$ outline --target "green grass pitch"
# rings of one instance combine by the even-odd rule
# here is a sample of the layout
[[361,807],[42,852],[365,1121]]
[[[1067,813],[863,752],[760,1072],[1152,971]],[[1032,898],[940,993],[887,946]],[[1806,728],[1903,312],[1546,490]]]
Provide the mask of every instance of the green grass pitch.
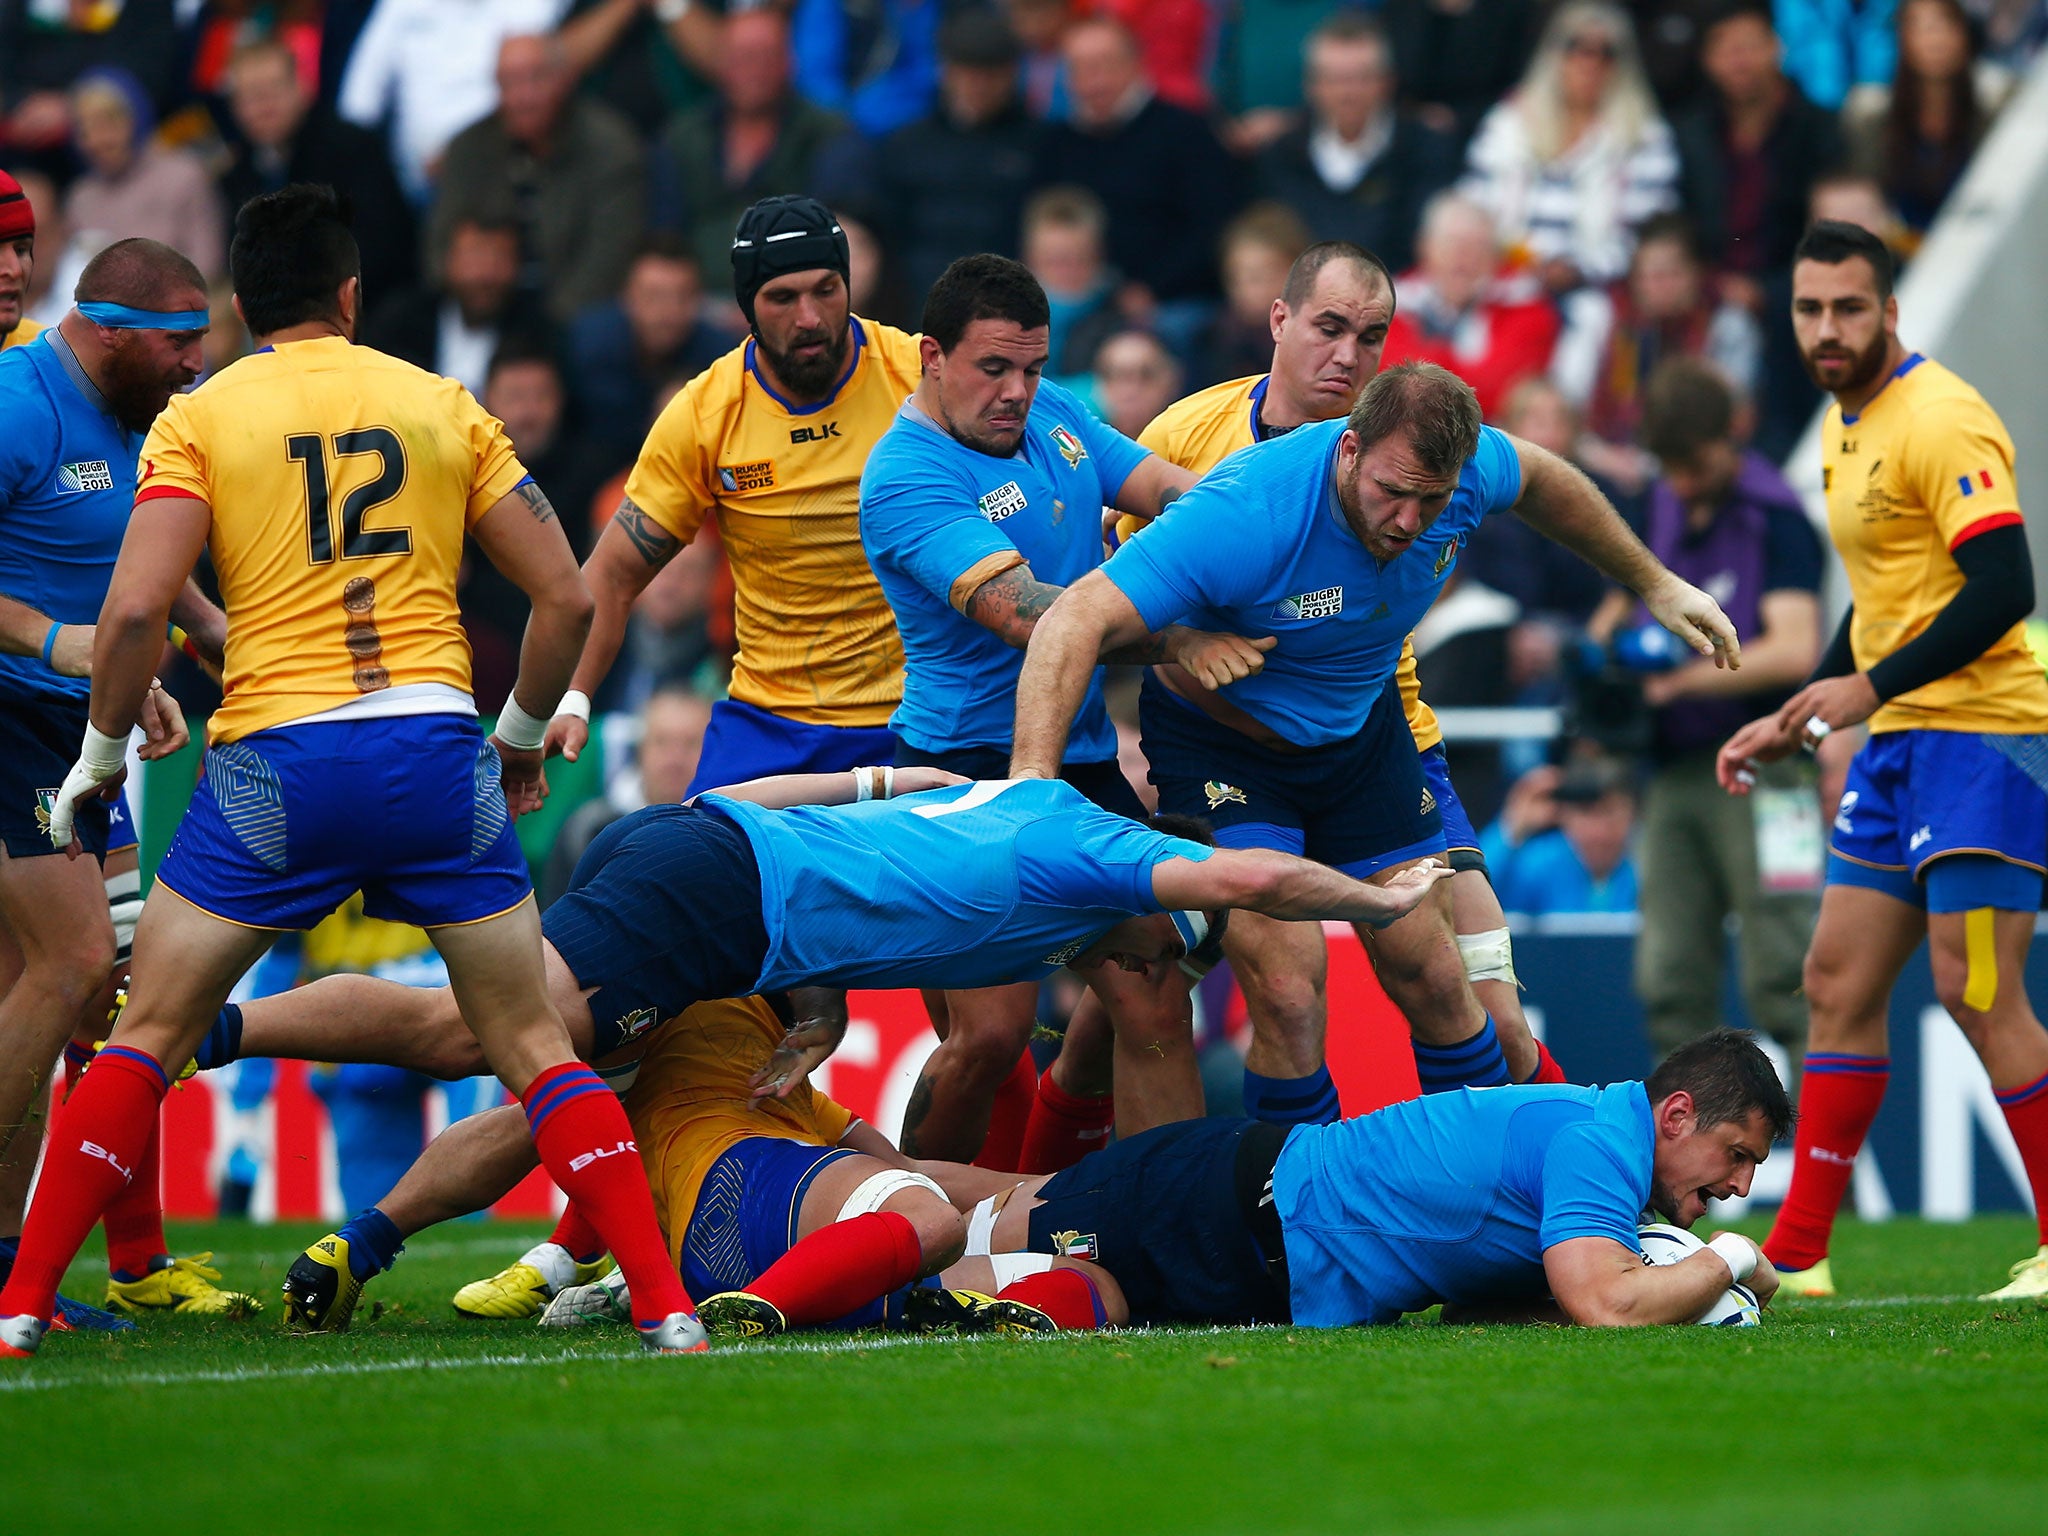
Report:
[[[53,1337],[35,1362],[0,1364],[0,1536],[165,1530],[564,1533],[1172,1532],[1639,1533],[1646,1530],[1984,1535],[2048,1530],[2048,1308],[1969,1302],[2033,1246],[2031,1222],[2001,1217],[1963,1225],[1844,1226],[1835,1264],[1853,1299],[1778,1307],[1762,1330],[1664,1329],[1622,1334],[1549,1329],[1224,1330],[1000,1340],[810,1337],[680,1359],[645,1359],[626,1337],[460,1322],[447,1305],[456,1286],[515,1257],[532,1228],[459,1224],[428,1234],[372,1289],[347,1336],[290,1339],[277,1326],[277,1282],[312,1228],[174,1227],[182,1252],[215,1247],[230,1281],[262,1294],[270,1310],[248,1324],[155,1317],[133,1335]],[[96,1299],[102,1269],[89,1253],[66,1290]]]

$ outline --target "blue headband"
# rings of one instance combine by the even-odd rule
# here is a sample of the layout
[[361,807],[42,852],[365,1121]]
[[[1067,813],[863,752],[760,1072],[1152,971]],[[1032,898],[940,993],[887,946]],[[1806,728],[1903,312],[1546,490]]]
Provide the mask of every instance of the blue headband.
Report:
[[76,307],[81,315],[101,326],[119,329],[156,329],[172,331],[189,331],[205,329],[210,325],[210,312],[204,309],[176,312],[151,311],[114,303],[93,301],[77,303]]

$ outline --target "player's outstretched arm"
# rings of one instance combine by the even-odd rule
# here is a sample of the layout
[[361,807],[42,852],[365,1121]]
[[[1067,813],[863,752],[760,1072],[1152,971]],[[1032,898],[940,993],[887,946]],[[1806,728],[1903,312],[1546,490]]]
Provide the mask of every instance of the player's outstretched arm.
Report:
[[1717,666],[1741,667],[1740,642],[1732,624],[1711,597],[1662,566],[1585,474],[1558,456],[1519,438],[1511,438],[1522,466],[1522,494],[1514,509],[1531,527],[1577,553],[1611,579],[1637,593],[1660,623],[1702,656],[1712,657]]
[[1142,641],[1149,633],[1135,606],[1100,570],[1089,573],[1064,591],[1035,620],[1018,685],[1011,768],[1012,777],[1052,777],[1058,775],[1068,735],[1096,666],[1107,651]]
[[803,805],[833,806],[873,799],[887,799],[931,789],[949,787],[970,782],[963,776],[933,767],[894,767],[872,766],[834,773],[774,775],[704,791],[771,809],[783,809]]
[[533,608],[522,643],[518,676],[498,723],[497,740],[504,767],[508,804],[515,816],[538,807],[547,794],[542,764],[543,732],[568,686],[592,623],[593,603],[564,533],[544,492],[530,478],[498,501],[474,524],[473,534],[495,567],[526,594]]
[[54,637],[51,633],[53,621],[47,614],[15,598],[0,595],[0,653],[43,659],[47,648],[47,665],[60,676],[89,677],[94,631],[93,625],[57,624]]
[[1155,452],[1136,465],[1111,500],[1118,511],[1150,520],[1159,516],[1182,494],[1193,487],[1199,476]]
[[1245,909],[1278,919],[1336,921],[1382,927],[1415,909],[1435,883],[1452,875],[1448,864],[1428,859],[1398,871],[1380,886],[1358,881],[1330,867],[1274,850],[1256,849],[1217,849],[1205,860],[1168,859],[1153,867],[1153,895],[1169,910]]
[[559,752],[574,762],[589,739],[589,699],[610,672],[623,642],[633,605],[655,577],[685,545],[626,497],[607,523],[583,568],[583,578],[594,606],[589,630],[569,684],[569,693],[548,728],[544,749],[550,755]]
[[[1703,1249],[1672,1265],[1649,1265],[1637,1250],[1610,1238],[1588,1236],[1557,1242],[1543,1252],[1545,1273],[1557,1302],[1574,1322],[1584,1326],[1613,1327],[1687,1323],[1701,1316],[1736,1280],[1730,1265],[1714,1248]],[[1758,1248],[1755,1269],[1747,1280],[1765,1301],[1776,1288],[1776,1277]]]

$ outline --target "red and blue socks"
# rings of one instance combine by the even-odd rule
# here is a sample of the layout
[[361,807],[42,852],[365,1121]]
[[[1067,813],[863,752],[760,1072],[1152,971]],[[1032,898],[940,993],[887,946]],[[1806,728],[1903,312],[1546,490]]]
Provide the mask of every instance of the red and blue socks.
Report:
[[2048,1249],[2048,1073],[2033,1081],[1996,1094],[2007,1124],[2014,1138],[2028,1176],[2034,1202],[2041,1245]]
[[1037,1093],[1038,1075],[1033,1056],[1025,1049],[997,1090],[992,1106],[989,1127],[972,1165],[995,1171],[1023,1171],[1019,1160]]
[[1535,1071],[1526,1081],[1531,1084],[1561,1085],[1570,1082],[1563,1070],[1542,1041],[1538,1040],[1534,1042],[1537,1057],[1537,1065]]
[[337,1235],[346,1241],[349,1267],[354,1279],[364,1281],[389,1269],[403,1250],[403,1235],[389,1217],[374,1206],[366,1209],[344,1226]]
[[1333,1123],[1342,1117],[1338,1092],[1325,1063],[1307,1076],[1296,1078],[1272,1078],[1246,1069],[1243,1080],[1244,1113],[1248,1118],[1268,1123],[1290,1125],[1316,1125]]
[[579,1264],[593,1264],[606,1251],[603,1239],[572,1199],[564,1209],[547,1241],[564,1249]]
[[1115,1108],[1113,1095],[1089,1096],[1069,1093],[1056,1084],[1050,1065],[1036,1078],[1035,1096],[1015,1170],[1026,1175],[1059,1172],[1093,1151],[1105,1146],[1114,1123]]
[[1833,1223],[1851,1180],[1854,1164],[1881,1104],[1889,1077],[1889,1057],[1814,1052],[1805,1056],[1790,1189],[1763,1247],[1774,1266],[1796,1271],[1809,1268],[1827,1256]]
[[745,1289],[778,1308],[790,1328],[821,1324],[843,1317],[914,1281],[924,1266],[921,1242],[910,1219],[892,1211],[880,1211],[833,1223],[802,1238]]
[[46,1321],[51,1315],[59,1279],[87,1235],[129,1183],[147,1153],[169,1082],[162,1065],[146,1053],[112,1044],[101,1050],[75,1091],[54,1117],[39,1183],[12,1272],[0,1297],[0,1316],[32,1316]]
[[106,1209],[103,1217],[111,1278],[121,1282],[132,1282],[143,1278],[169,1256],[163,1225],[160,1164],[161,1110],[153,1119],[146,1147],[135,1165],[133,1176]]
[[1512,1082],[1490,1013],[1477,1033],[1462,1042],[1440,1046],[1413,1041],[1412,1049],[1423,1094],[1451,1091],[1466,1087],[1487,1087],[1507,1085]]
[[573,1205],[579,1205],[623,1271],[633,1300],[637,1324],[649,1327],[674,1313],[694,1311],[662,1238],[645,1174],[629,1122],[615,1094],[587,1065],[570,1061],[544,1070],[531,1081],[522,1097],[534,1142],[544,1165]]
[[1044,1312],[1063,1330],[1084,1331],[1098,1329],[1106,1325],[1106,1315],[1098,1290],[1087,1274],[1075,1268],[1052,1268],[1017,1280],[997,1291],[997,1299],[1023,1303]]

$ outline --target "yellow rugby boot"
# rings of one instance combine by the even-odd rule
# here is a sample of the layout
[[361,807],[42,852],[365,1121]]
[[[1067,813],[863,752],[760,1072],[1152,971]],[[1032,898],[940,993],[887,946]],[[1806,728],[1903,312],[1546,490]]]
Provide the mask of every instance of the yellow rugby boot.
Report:
[[131,1313],[154,1311],[247,1318],[263,1311],[262,1303],[253,1295],[219,1288],[216,1283],[223,1275],[207,1263],[213,1256],[210,1251],[183,1258],[161,1256],[146,1276],[131,1282],[109,1279],[105,1300],[108,1307]]
[[341,1332],[347,1329],[366,1282],[354,1278],[348,1261],[349,1241],[336,1232],[317,1241],[294,1260],[282,1285],[286,1330],[295,1333]]
[[1778,1269],[1781,1284],[1776,1299],[1821,1299],[1832,1298],[1838,1294],[1832,1276],[1830,1260],[1825,1256],[1811,1266],[1800,1270]]
[[594,1263],[582,1264],[557,1243],[545,1242],[529,1250],[522,1258],[493,1276],[466,1284],[453,1296],[453,1307],[459,1315],[479,1319],[524,1319],[538,1316],[556,1294],[569,1287],[593,1283],[610,1273],[613,1266],[609,1256],[602,1256]]
[[1978,1298],[1987,1301],[2048,1300],[2048,1244],[2044,1244],[2035,1255],[2014,1264],[2009,1271],[2010,1279],[2007,1284]]
[[781,1311],[765,1299],[744,1291],[730,1291],[708,1297],[698,1309],[698,1317],[709,1332],[720,1337],[747,1339],[774,1337],[786,1333],[788,1325]]

